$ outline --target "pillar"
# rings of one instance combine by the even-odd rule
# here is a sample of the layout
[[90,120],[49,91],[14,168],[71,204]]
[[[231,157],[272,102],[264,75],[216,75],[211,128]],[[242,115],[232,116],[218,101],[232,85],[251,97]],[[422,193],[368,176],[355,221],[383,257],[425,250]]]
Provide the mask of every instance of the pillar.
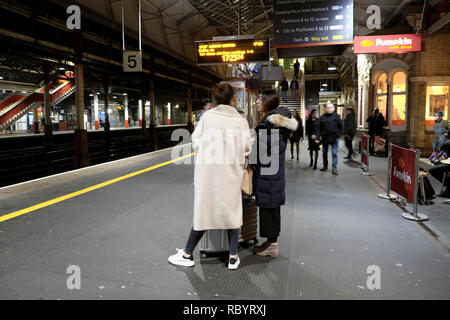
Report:
[[33,130],[34,134],[38,134],[39,132],[39,125],[38,110],[39,106],[38,105],[35,105],[34,109],[33,107]]
[[151,59],[150,64],[150,68],[151,72],[150,79],[150,88],[149,92],[150,108],[150,117],[149,134],[150,138],[149,147],[150,151],[154,151],[158,149],[158,144],[156,130],[156,106],[155,89],[155,85],[153,67],[153,62]]
[[191,134],[193,131],[192,114],[192,89],[190,75],[189,73],[189,81],[187,90],[187,106],[188,118],[187,129]]
[[171,125],[171,103],[169,102],[167,106],[168,110],[168,117],[167,115],[168,119],[168,125]]
[[139,99],[138,104],[138,113],[139,127],[143,128],[143,118],[145,118],[145,116],[142,104],[142,99]]
[[50,81],[48,72],[47,70],[45,75],[44,92],[44,130],[45,136],[44,141],[44,145],[46,149],[50,149],[54,148],[53,139],[52,125],[51,116],[50,93],[49,93],[51,81]]
[[104,108],[105,116],[104,129],[105,139],[109,145],[111,139],[110,134],[109,110],[109,79],[107,75],[106,74],[104,81]]
[[126,96],[128,95],[124,96],[124,111],[125,123],[125,127],[127,128],[129,127],[129,123],[128,116],[129,118],[128,107],[128,96]]
[[94,95],[94,116],[95,130],[99,130],[99,106],[98,95],[96,92]]
[[88,156],[88,148],[87,131],[85,119],[84,92],[84,67],[82,63],[79,62],[75,64],[75,102],[76,116],[75,143],[74,165],[74,169],[82,168],[89,165]]

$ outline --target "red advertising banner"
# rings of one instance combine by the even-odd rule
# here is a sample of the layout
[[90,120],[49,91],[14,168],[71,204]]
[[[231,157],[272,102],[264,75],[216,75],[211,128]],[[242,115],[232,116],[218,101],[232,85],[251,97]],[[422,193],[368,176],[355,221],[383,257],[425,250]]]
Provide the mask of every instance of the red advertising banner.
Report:
[[361,140],[361,163],[366,165],[367,167],[368,165],[368,148],[369,140],[367,135],[365,134],[363,134]]
[[411,202],[414,202],[415,190],[415,168],[416,154],[414,150],[403,148],[392,144],[391,154],[392,160],[391,173],[391,190],[397,193]]
[[399,34],[397,35],[391,35],[369,36],[358,36],[354,37],[354,54],[365,53],[398,53],[414,51],[421,51],[421,34]]

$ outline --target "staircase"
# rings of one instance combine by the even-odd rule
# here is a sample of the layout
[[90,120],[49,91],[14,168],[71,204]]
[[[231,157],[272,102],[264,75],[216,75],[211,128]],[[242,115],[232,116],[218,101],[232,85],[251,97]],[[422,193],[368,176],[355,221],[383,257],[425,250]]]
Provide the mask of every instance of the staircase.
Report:
[[300,101],[298,97],[297,100],[291,100],[291,93],[289,90],[287,97],[287,102],[284,102],[283,99],[281,91],[279,92],[280,106],[282,107],[286,107],[292,111],[296,110],[298,111],[301,107],[301,99]]
[[[21,99],[4,108],[0,110],[0,131],[4,130],[13,124],[25,115],[32,110],[35,103],[44,103],[43,87],[32,94],[31,95],[22,97]],[[50,103],[52,106],[58,104],[72,94],[75,90],[75,85],[69,81],[65,81],[55,88],[50,91]]]

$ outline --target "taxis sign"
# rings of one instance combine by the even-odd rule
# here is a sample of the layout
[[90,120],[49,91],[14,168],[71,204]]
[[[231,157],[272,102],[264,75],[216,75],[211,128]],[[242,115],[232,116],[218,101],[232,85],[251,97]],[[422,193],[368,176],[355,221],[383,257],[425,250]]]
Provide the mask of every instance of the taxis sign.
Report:
[[398,53],[416,51],[421,51],[421,34],[400,34],[398,35],[367,36],[356,36],[354,39],[354,53],[358,54],[361,53]]
[[236,63],[261,62],[265,62],[270,60],[270,48],[269,39],[244,39],[222,40],[200,41],[196,41],[196,55],[197,65],[231,64]]

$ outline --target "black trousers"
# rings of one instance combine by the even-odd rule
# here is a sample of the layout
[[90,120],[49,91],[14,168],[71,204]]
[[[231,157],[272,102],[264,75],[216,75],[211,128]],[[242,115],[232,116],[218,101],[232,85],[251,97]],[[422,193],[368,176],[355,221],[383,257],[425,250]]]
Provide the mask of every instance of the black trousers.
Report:
[[351,136],[346,136],[345,139],[345,143],[348,150],[348,157],[351,157],[353,154],[353,137]]
[[374,147],[375,135],[371,134],[373,135],[370,135],[369,140],[369,153],[372,154],[374,153]]
[[[444,176],[444,174],[450,172],[450,165],[444,164],[438,164],[440,165],[435,165],[430,168],[429,171],[430,175],[432,176],[440,182],[442,183]],[[443,193],[445,193],[441,195],[449,196],[450,198],[450,178],[446,178],[445,185],[441,186],[444,187]]]
[[271,209],[272,208],[267,208],[259,207],[260,229],[260,236],[266,238],[275,238],[279,236],[281,228],[281,224],[280,207]]

